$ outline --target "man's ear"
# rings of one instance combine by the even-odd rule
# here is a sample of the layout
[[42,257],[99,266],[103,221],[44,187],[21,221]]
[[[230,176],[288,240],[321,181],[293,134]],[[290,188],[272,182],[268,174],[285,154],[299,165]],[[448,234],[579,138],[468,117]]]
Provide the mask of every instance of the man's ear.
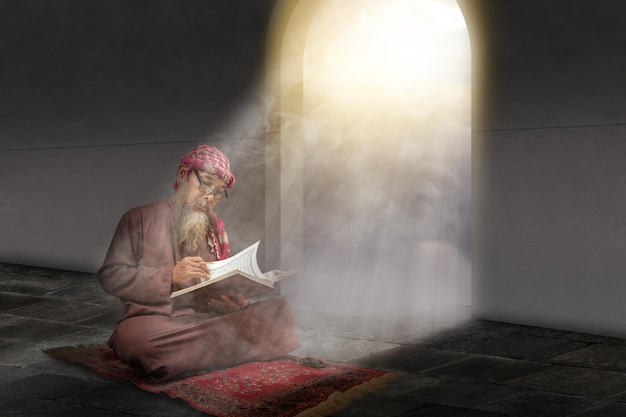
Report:
[[178,186],[182,185],[186,179],[188,175],[188,172],[186,175],[185,172],[187,168],[188,167],[183,166],[180,166],[177,171],[177,182]]

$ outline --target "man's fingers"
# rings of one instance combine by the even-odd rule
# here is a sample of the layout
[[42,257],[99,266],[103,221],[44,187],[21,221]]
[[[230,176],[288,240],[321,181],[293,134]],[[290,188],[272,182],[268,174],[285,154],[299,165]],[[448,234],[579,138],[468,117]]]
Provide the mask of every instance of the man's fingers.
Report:
[[248,301],[245,299],[244,298],[242,294],[238,294],[237,299],[237,305],[243,308],[244,306],[245,308],[248,304]]
[[184,267],[196,267],[201,268],[205,270],[208,270],[208,266],[207,266],[205,261],[200,257],[186,257],[177,262],[177,266]]
[[217,298],[210,298],[208,301],[216,308],[220,310],[225,313],[238,311],[248,306],[248,301],[244,299],[242,295],[238,295],[236,300],[228,295],[223,293]]
[[202,265],[196,263],[184,265],[181,263],[178,267],[182,275],[190,278],[195,277],[209,278],[209,271]]
[[234,306],[236,305],[234,301],[226,294],[221,294],[221,299],[229,305]]
[[182,270],[189,272],[201,272],[205,274],[209,273],[208,269],[201,265],[195,264],[189,264],[181,267]]

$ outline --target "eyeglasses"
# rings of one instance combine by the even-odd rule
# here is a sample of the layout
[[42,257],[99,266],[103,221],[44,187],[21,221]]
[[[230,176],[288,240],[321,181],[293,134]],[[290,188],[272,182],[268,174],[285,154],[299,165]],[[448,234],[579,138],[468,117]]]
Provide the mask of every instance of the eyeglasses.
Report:
[[199,175],[198,170],[194,169],[193,171],[197,179],[200,184],[199,189],[204,195],[212,195],[218,201],[220,201],[224,195],[228,200],[228,195],[226,191],[222,192],[216,192],[211,185],[204,182]]

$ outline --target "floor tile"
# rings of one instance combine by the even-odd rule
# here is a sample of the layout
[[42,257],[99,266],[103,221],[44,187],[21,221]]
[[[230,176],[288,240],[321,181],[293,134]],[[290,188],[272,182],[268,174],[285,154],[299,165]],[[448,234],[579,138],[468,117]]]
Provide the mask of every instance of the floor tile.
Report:
[[384,403],[386,399],[393,399],[394,397],[398,397],[408,393],[413,390],[419,387],[432,385],[436,383],[438,379],[423,375],[412,373],[406,373],[404,376],[392,382],[389,382],[384,390],[377,391],[371,395],[375,398]]
[[614,395],[607,398],[607,400],[609,400],[622,403],[626,403],[626,390],[625,392]]
[[79,324],[85,326],[97,327],[106,329],[113,330],[116,324],[121,318],[123,313],[121,305],[110,308],[107,308],[107,312],[101,315],[100,315],[77,321],[76,324]]
[[467,355],[459,352],[455,352],[411,346],[395,346],[390,349],[359,358],[352,362],[361,366],[385,369],[405,371],[415,373],[423,371],[467,358]]
[[133,415],[144,417],[211,417],[211,415],[196,410],[191,407],[181,399],[174,399],[164,395],[153,395],[149,402],[142,402],[139,404],[133,404],[133,406],[128,409],[127,413]]
[[522,387],[550,392],[585,396],[593,398],[602,398],[621,393],[626,391],[626,375],[621,373],[599,370],[555,365],[547,370],[511,381],[511,384]]
[[587,411],[580,414],[576,414],[576,417],[621,417],[626,416],[626,404],[622,403],[614,403],[591,409]]
[[[58,416],[67,411],[79,408],[75,405],[66,403],[59,401],[43,400],[35,399],[29,396],[20,396],[12,398],[14,400],[7,400],[0,397],[1,412],[3,417],[31,417],[35,416],[39,417]],[[80,417],[89,417],[84,415]]]
[[58,414],[54,414],[54,417],[113,417],[117,416],[122,417],[128,417],[128,414],[123,412],[117,413],[113,413],[109,410],[104,410],[96,408],[88,407],[77,407],[67,411]]
[[408,412],[409,412],[423,405],[408,404],[402,401],[389,401],[381,402],[379,398],[371,396],[358,400],[353,401],[348,407],[331,414],[331,417],[395,417],[406,416]]
[[508,415],[478,410],[463,408],[443,406],[436,405],[434,406],[429,406],[403,415],[403,417],[506,417]]
[[515,379],[542,371],[547,370],[551,365],[542,363],[499,357],[477,355],[451,364],[435,368],[425,372],[428,375],[444,377],[450,379],[454,379],[466,381],[496,383],[500,384]]
[[88,384],[82,379],[47,373],[42,373],[12,381],[8,386],[8,391],[18,394],[27,395],[31,395],[37,398],[49,400],[63,399],[67,396],[72,394],[92,391],[101,387],[92,381]]
[[298,355],[318,357],[331,361],[347,362],[374,352],[384,351],[394,347],[394,345],[383,342],[349,338],[327,335],[309,331],[310,332],[298,332],[301,344],[300,348],[291,354]]
[[3,272],[0,281],[0,291],[4,292],[35,296],[42,296],[65,287],[71,284],[72,280],[67,280],[51,279],[46,277]]
[[77,364],[69,364],[63,360],[54,358],[44,355],[40,361],[35,362],[31,362],[24,366],[18,369],[22,370],[21,375],[12,375],[11,380],[14,380],[28,376],[47,373],[77,378],[84,380],[85,384],[89,384],[93,381],[97,386],[118,384],[120,382],[99,375],[84,366]]
[[43,350],[61,347],[85,345],[104,345],[108,340],[112,332],[112,330],[100,328],[78,326],[74,326],[77,330],[76,332],[57,337],[51,339],[43,340],[35,346],[40,349]]
[[34,266],[22,265],[18,265],[14,264],[3,268],[3,272],[10,272],[27,275],[32,275],[36,276],[43,277],[53,278],[60,275],[63,272],[60,270],[47,268]]
[[561,335],[559,338],[567,340],[585,342],[593,344],[601,344],[615,346],[626,346],[626,339],[624,339],[613,337],[590,334],[586,334],[573,332]]
[[31,371],[24,368],[16,367],[14,366],[0,365],[0,389],[5,387],[14,380],[26,377],[32,375],[36,373],[36,371]]
[[16,366],[20,367],[32,362],[36,362],[45,358],[45,355],[36,347],[29,343],[24,342],[6,341],[0,341],[0,365],[11,366]]
[[0,339],[4,338],[4,337],[9,335],[8,332],[4,333],[3,334],[2,328],[7,326],[11,326],[17,323],[23,322],[29,320],[27,319],[16,316],[13,316],[9,314],[0,314]]
[[320,333],[329,334],[350,338],[355,338],[379,341],[393,343],[409,343],[426,338],[437,331],[437,327],[429,324],[412,322],[408,320],[389,320],[353,317],[340,317],[335,316],[331,322],[322,321],[318,323],[315,323],[314,314],[308,316],[307,324],[310,329]]
[[504,323],[485,320],[473,320],[467,324],[468,327],[489,330],[497,332],[501,334],[521,334],[533,336],[548,337],[558,337],[567,334],[567,331],[552,329],[529,326],[509,323]]
[[491,328],[481,328],[460,327],[456,328],[442,328],[428,337],[417,342],[416,345],[427,348],[464,352],[473,352],[476,346],[489,341],[501,334],[498,330]]
[[394,398],[394,400],[404,401],[409,404],[421,403],[425,403],[463,408],[475,409],[492,403],[501,400],[518,396],[527,392],[528,390],[521,388],[509,386],[493,384],[467,382],[441,379],[437,379],[434,384],[418,388],[400,396]]
[[[100,387],[89,384],[88,389],[75,392],[68,392],[64,397],[64,401],[82,406],[103,409],[113,412],[120,412],[138,408],[149,405],[153,402],[158,402],[163,396],[167,397],[167,394],[157,394],[148,392],[140,389],[128,381],[119,381],[118,383]],[[189,407],[184,402],[182,405]],[[151,406],[153,413],[155,408]]]
[[34,318],[52,320],[58,322],[69,323],[73,323],[107,313],[108,311],[105,307],[93,304],[80,302],[57,300],[59,299],[45,299],[44,301],[17,309],[11,310],[10,314]]
[[547,337],[541,337],[525,335],[512,334],[493,338],[476,345],[471,352],[487,355],[507,357],[516,359],[537,360],[547,359],[552,356],[566,352],[586,346],[587,344],[583,342],[577,342]]
[[28,295],[16,294],[0,292],[0,312],[9,313],[16,309],[44,302],[46,300],[40,297],[36,297]]
[[592,407],[598,407],[601,403],[583,397],[557,394],[537,391],[533,391],[523,395],[506,399],[488,405],[482,408],[494,412],[499,412],[514,417],[563,417],[587,410]]
[[42,340],[57,337],[68,335],[81,330],[82,329],[65,324],[51,322],[42,320],[32,319],[22,319],[19,322],[0,327],[0,337],[13,340],[20,340],[28,342],[36,343]]
[[132,405],[128,410],[126,415],[130,414],[130,415],[150,417],[211,417],[211,415],[202,412],[190,407],[187,403],[180,399],[176,398],[171,398],[164,394],[159,395],[152,395],[149,401],[141,401]]
[[558,364],[575,366],[622,372],[626,372],[626,346],[613,346],[596,344],[552,357],[550,361]]
[[120,302],[118,298],[112,296],[104,291],[100,286],[95,277],[83,277],[79,281],[67,286],[55,290],[48,293],[48,296],[70,301],[78,301],[108,306],[119,306]]

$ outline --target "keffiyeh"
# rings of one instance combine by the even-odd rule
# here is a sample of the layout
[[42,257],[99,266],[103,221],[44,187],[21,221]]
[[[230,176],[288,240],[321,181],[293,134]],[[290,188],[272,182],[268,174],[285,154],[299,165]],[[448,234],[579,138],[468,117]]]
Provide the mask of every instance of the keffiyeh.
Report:
[[[210,171],[216,175],[225,182],[227,188],[231,188],[235,182],[235,177],[230,169],[229,159],[216,148],[210,145],[202,144],[192,149],[192,151],[181,159],[179,167],[185,167],[184,175],[188,175],[191,170],[195,169],[200,170],[204,170],[208,167]],[[177,188],[179,184],[175,183],[174,187]]]

